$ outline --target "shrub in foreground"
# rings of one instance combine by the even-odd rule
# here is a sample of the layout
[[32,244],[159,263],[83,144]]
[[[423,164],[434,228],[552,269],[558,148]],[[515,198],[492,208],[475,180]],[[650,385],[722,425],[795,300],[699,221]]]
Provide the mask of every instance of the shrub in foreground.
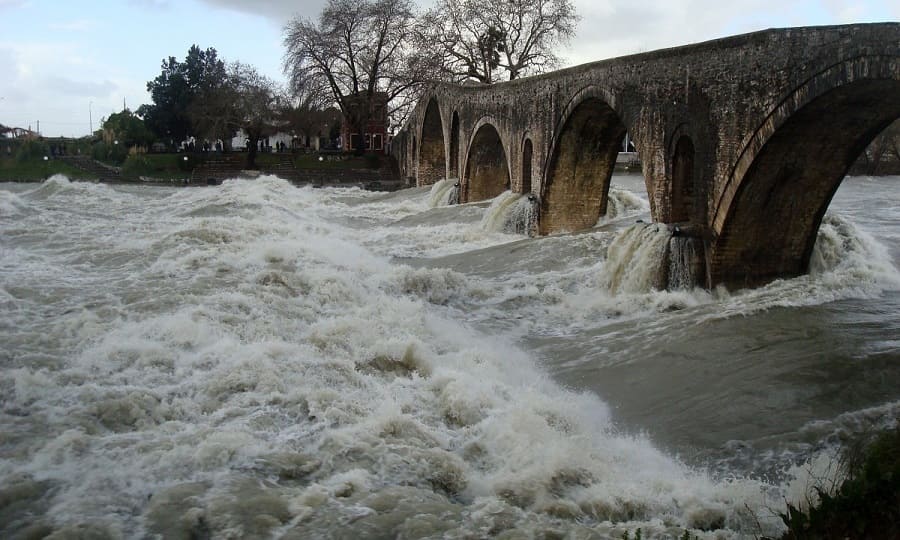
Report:
[[831,539],[851,539],[894,540],[900,538],[900,426],[848,447],[843,453],[842,465],[846,474],[845,480],[832,495],[821,489],[817,489],[819,503],[805,511],[789,504],[785,513],[781,514],[782,519],[788,527],[788,531],[782,536],[782,540]]

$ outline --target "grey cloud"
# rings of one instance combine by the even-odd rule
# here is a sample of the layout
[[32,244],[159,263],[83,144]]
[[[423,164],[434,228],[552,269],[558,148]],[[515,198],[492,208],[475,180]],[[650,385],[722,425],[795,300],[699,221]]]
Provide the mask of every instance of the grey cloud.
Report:
[[27,98],[27,93],[20,83],[18,75],[18,69],[14,52],[6,48],[0,48],[0,73],[6,74],[0,81],[0,97],[4,97],[5,105],[9,106]]
[[272,22],[280,26],[296,15],[312,18],[316,18],[327,0],[305,0],[301,1],[291,0],[201,0],[206,4],[216,7],[224,8],[239,12],[263,16],[272,20]]
[[74,96],[104,98],[112,94],[117,88],[115,84],[108,80],[100,82],[88,81],[80,81],[58,76],[50,76],[45,79],[44,83],[49,91],[67,96]]
[[765,24],[760,22],[759,13],[776,13],[780,2],[776,0],[750,0],[745,9],[735,9],[733,5],[716,0],[693,0],[685,2],[638,2],[618,0],[610,0],[603,10],[592,9],[592,0],[575,0],[577,10],[582,13],[583,18],[579,26],[578,37],[566,55],[575,64],[663,48],[688,44],[764,28]]

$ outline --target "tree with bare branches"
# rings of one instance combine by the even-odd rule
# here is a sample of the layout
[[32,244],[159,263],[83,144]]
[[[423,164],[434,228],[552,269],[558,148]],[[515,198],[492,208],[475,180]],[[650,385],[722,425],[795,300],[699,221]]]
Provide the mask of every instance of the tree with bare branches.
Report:
[[561,61],[553,49],[573,38],[578,18],[571,0],[438,0],[437,5],[425,13],[417,37],[418,48],[431,52],[430,60],[440,71],[442,78],[456,82],[474,80],[488,84],[506,79],[511,80],[524,76],[545,72],[559,67]]
[[[389,115],[397,126],[417,96],[416,92],[426,78],[425,64],[409,45],[417,20],[411,0],[329,0],[316,23],[297,15],[284,28],[285,53],[283,66],[294,94],[303,93],[312,101],[336,103],[347,120],[360,133],[364,133],[365,126],[378,107],[379,100],[386,98],[389,105]],[[362,150],[363,140],[360,136],[358,151]]]
[[252,66],[236,62],[229,65],[229,81],[233,103],[230,119],[230,125],[236,131],[242,129],[248,139],[248,151],[247,168],[255,169],[256,150],[260,139],[276,133],[282,125],[282,121],[278,118],[278,111],[284,106],[284,94],[279,85],[269,78],[261,74]]
[[870,142],[866,148],[858,157],[852,169],[853,174],[879,175],[886,174],[895,174],[900,168],[900,118],[889,125]]

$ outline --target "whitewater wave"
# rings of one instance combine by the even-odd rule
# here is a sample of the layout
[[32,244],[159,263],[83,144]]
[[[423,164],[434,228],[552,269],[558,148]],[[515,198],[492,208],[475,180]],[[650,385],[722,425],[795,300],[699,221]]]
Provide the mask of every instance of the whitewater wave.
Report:
[[[495,282],[489,278],[476,285],[481,291],[491,291],[489,299],[480,303],[485,318],[497,320],[500,327],[508,317],[503,307],[528,312],[527,323],[516,321],[522,334],[534,332],[544,335],[570,334],[592,329],[612,321],[692,310],[697,325],[715,319],[749,315],[777,307],[813,306],[852,298],[874,298],[899,287],[898,273],[885,246],[844,218],[830,212],[823,221],[813,255],[810,274],[774,282],[756,289],[729,291],[723,287],[707,290],[697,287],[666,291],[665,284],[671,277],[667,256],[672,235],[665,225],[638,223],[617,231],[595,231],[581,235],[534,239],[534,250],[517,245],[515,259],[507,259],[506,249],[499,247],[490,250],[491,256],[501,257],[502,282]],[[465,268],[470,273],[474,265],[468,264]],[[557,245],[565,247],[563,253],[556,249]],[[523,273],[509,273],[520,268]],[[566,261],[560,270],[560,261]]]
[[[592,394],[571,392],[552,382],[529,355],[502,336],[484,335],[452,307],[455,296],[470,296],[473,288],[459,273],[400,268],[355,240],[355,229],[330,221],[317,190],[298,190],[275,178],[227,182],[219,189],[160,191],[161,197],[141,200],[142,215],[114,197],[99,225],[88,200],[85,222],[72,221],[66,235],[118,225],[117,249],[128,251],[128,264],[106,258],[103,243],[80,246],[95,263],[68,276],[72,288],[48,305],[59,314],[25,321],[34,338],[66,343],[43,365],[21,364],[0,374],[7,442],[14,449],[0,466],[3,483],[28,494],[21,503],[59,534],[84,529],[119,536],[207,534],[216,537],[384,534],[392,536],[535,534],[550,530],[617,536],[640,527],[647,538],[679,535],[687,528],[732,531],[779,531],[779,524],[763,510],[773,502],[773,486],[750,480],[717,481],[661,453],[644,438],[620,434],[611,422],[607,405]],[[15,276],[20,288],[38,290],[45,284],[29,276],[33,263],[23,258]],[[92,273],[105,285],[77,288]],[[193,212],[219,204],[229,212]]]
[[505,191],[494,199],[482,218],[481,227],[486,231],[513,234],[533,234],[536,225],[537,215],[536,200],[533,196]]
[[830,279],[833,284],[853,282],[880,284],[886,288],[900,288],[900,271],[894,266],[887,248],[874,239],[871,235],[860,229],[850,221],[837,214],[829,212],[823,217],[810,261],[810,274],[821,279]]
[[441,206],[445,206],[458,203],[459,199],[459,179],[441,179],[431,186],[429,197],[429,206],[433,208]]
[[[523,337],[595,331],[612,321],[619,325],[583,346],[593,348],[643,314],[642,327],[703,323],[711,318],[745,315],[777,305],[812,304],[891,289],[897,274],[884,247],[842,217],[825,217],[809,275],[750,291],[660,291],[658,269],[671,233],[659,224],[638,224],[625,229],[531,239],[485,230],[484,224],[522,199],[506,193],[488,205],[432,208],[428,189],[383,197],[351,189],[299,189],[271,176],[253,181],[234,180],[212,189],[150,188],[137,198],[124,188],[69,183],[62,178],[6,200],[29,209],[16,222],[15,250],[4,251],[1,304],[6,306],[4,342],[11,345],[0,375],[2,425],[8,458],[0,464],[4,493],[18,493],[25,513],[0,527],[4,534],[26,527],[24,516],[60,534],[89,531],[114,536],[391,536],[536,536],[549,531],[617,538],[640,527],[645,538],[679,537],[686,530],[717,537],[780,533],[781,522],[769,509],[802,495],[800,471],[787,486],[720,475],[689,467],[658,450],[646,437],[626,434],[612,421],[610,407],[595,395],[561,388],[520,344]],[[815,442],[847,430],[860,414],[825,425],[812,423],[799,431]],[[436,267],[416,267],[399,256],[435,258]]]
[[639,196],[632,191],[614,186],[610,186],[608,193],[606,214],[600,217],[597,224],[599,226],[624,218],[632,217],[649,213],[650,209],[649,203],[646,199]]
[[0,190],[0,216],[8,217],[15,216],[22,214],[28,211],[28,204],[19,196],[15,193],[7,191]]

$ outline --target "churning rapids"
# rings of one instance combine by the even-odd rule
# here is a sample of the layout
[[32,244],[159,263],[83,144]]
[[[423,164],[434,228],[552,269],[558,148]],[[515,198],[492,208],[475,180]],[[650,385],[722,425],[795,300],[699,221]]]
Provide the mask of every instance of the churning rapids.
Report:
[[900,404],[900,178],[850,178],[841,186],[819,232],[810,275],[747,291],[653,290],[653,272],[669,234],[651,223],[641,178],[616,176],[608,215],[590,232],[533,239],[513,232],[527,226],[532,208],[526,199],[507,193],[487,203],[446,206],[455,194],[450,182],[391,194],[295,187],[272,176],[199,189],[96,185],[54,177],[40,185],[0,184],[0,538],[49,534],[52,538],[619,538],[640,528],[644,538],[673,538],[690,529],[702,539],[778,535],[784,500],[800,501],[812,484],[833,470],[833,449],[853,434],[895,425]]

